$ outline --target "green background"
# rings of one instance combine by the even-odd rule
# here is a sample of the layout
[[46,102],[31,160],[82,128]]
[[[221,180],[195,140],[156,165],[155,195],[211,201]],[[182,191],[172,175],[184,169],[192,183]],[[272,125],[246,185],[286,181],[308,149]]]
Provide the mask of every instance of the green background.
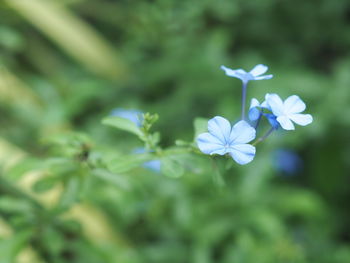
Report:
[[[350,215],[349,210],[350,186],[350,3],[346,0],[251,0],[187,0],[121,1],[95,0],[1,0],[0,6],[0,158],[2,167],[0,193],[0,262],[92,262],[189,262],[194,263],[223,262],[256,263],[293,262],[343,263],[350,262]],[[86,141],[95,154],[111,159],[129,154],[142,145],[134,136],[102,125],[100,120],[116,108],[137,109],[145,112],[158,113],[160,117],[154,128],[161,133],[161,147],[170,147],[177,140],[191,141],[193,137],[193,122],[196,117],[210,118],[219,115],[236,122],[240,115],[240,81],[224,75],[219,65],[249,70],[258,63],[267,64],[274,79],[249,83],[248,97],[262,99],[266,93],[278,93],[283,99],[295,93],[307,103],[307,112],[313,115],[314,121],[310,126],[298,127],[292,132],[278,131],[258,147],[255,160],[247,166],[232,165],[223,175],[224,185],[219,180],[209,158],[186,156],[192,166],[179,178],[170,178],[137,166],[116,177],[101,173],[95,178],[86,166],[71,159]],[[275,149],[289,149],[299,155],[303,162],[302,169],[292,176],[276,170],[273,156]],[[48,170],[49,179],[28,188],[28,172],[39,169]],[[50,191],[60,186],[63,192],[59,202],[44,202],[46,198],[32,194]],[[218,158],[213,165],[224,166]],[[52,149],[47,142],[57,146]]]

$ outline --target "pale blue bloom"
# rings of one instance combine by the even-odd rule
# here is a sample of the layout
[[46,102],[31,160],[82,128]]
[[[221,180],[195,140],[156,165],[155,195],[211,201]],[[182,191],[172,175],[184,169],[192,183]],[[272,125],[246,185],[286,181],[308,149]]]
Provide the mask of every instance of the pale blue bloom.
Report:
[[252,161],[255,155],[256,150],[255,147],[247,143],[253,140],[256,136],[256,132],[254,128],[249,125],[246,121],[242,120],[237,123],[231,128],[230,122],[224,118],[219,116],[216,116],[208,121],[208,132],[200,134],[197,138],[197,144],[199,148],[203,153],[212,155],[215,154],[223,155],[228,154],[239,164],[243,165],[248,163]]
[[240,79],[243,83],[247,83],[251,80],[261,80],[270,79],[274,76],[272,75],[261,75],[263,74],[268,70],[268,66],[261,64],[257,64],[251,71],[247,72],[246,71],[242,69],[238,69],[234,70],[226,67],[222,65],[220,69],[224,70],[227,76],[234,77]]
[[274,129],[278,129],[279,125],[280,126],[277,120],[277,117],[274,115],[270,113],[263,113],[263,114],[266,118],[270,124]]
[[142,164],[143,167],[158,173],[161,171],[161,161],[157,159],[149,161],[148,161]]
[[260,105],[260,103],[257,99],[253,98],[251,101],[250,108],[248,114],[249,119],[252,121],[256,121],[262,117],[260,116],[265,116],[268,121],[273,128],[276,129],[279,127],[279,123],[277,122],[276,118],[277,117],[272,114],[263,112],[263,108],[264,109],[272,111],[271,110],[269,106],[266,101],[267,100],[263,101]]
[[298,96],[294,95],[290,96],[284,101],[276,94],[266,94],[265,99],[272,112],[276,117],[277,122],[280,124],[283,129],[288,130],[295,130],[293,122],[300,125],[304,126],[309,124],[313,121],[313,117],[309,114],[301,114],[306,108],[305,104]]
[[255,121],[259,119],[262,113],[262,109],[269,109],[268,105],[267,105],[266,101],[265,101],[260,104],[258,100],[256,98],[252,98],[248,114],[248,116],[251,121]]
[[131,121],[137,125],[139,127],[143,126],[142,125],[143,119],[142,114],[144,114],[140,111],[136,110],[130,110],[119,108],[115,108],[117,109],[112,110],[111,114],[109,115],[114,116],[127,119]]
[[301,170],[303,164],[302,160],[299,155],[298,155],[293,151],[285,149],[279,149],[274,152],[272,157],[273,159],[273,165],[277,171],[279,171],[289,175],[291,175],[295,174]]
[[[161,171],[161,161],[159,159],[155,159],[153,160],[147,161],[142,164],[142,168],[143,167],[147,169],[151,170],[158,173]],[[141,154],[151,152],[153,152],[145,149],[146,148],[140,147],[135,149],[134,150],[133,152],[137,154]]]

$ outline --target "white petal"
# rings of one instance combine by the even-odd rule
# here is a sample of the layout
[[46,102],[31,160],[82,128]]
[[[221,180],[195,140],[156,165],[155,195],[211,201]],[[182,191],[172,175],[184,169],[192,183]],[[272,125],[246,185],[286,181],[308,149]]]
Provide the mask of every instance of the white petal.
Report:
[[248,116],[250,121],[254,121],[258,120],[261,114],[260,110],[256,107],[252,108],[251,108],[248,113]]
[[241,69],[237,69],[236,71],[235,69],[236,74],[243,75],[247,75],[248,74],[245,70]]
[[266,101],[266,100],[262,102],[260,106],[263,108],[265,108],[271,110],[269,106]]
[[267,66],[262,64],[259,64],[255,66],[249,73],[250,73],[255,77],[265,73],[268,69],[268,67]]
[[221,68],[223,70],[224,70],[227,76],[234,77],[241,79],[248,73],[246,72],[242,69],[233,70],[222,65]]
[[286,116],[280,116],[276,118],[278,119],[277,120],[283,129],[288,130],[295,130],[294,125],[290,119]]
[[218,150],[214,151],[213,151],[209,154],[211,155],[216,154],[220,155],[224,155],[224,154],[228,153],[227,148],[224,147]]
[[229,151],[232,158],[239,164],[243,165],[248,163],[252,161],[254,158],[256,151],[255,147],[251,145],[247,144],[238,144],[233,147],[231,147]]
[[305,110],[306,109],[306,105],[305,104],[300,98],[300,97],[296,95],[293,95],[289,97],[284,101],[284,106],[286,113],[299,113]]
[[276,94],[266,94],[265,98],[267,103],[274,115],[278,116],[283,115],[284,115],[284,106],[283,102],[280,97]]
[[254,121],[255,121],[259,118],[260,114],[260,111],[258,107],[260,107],[260,104],[258,100],[254,98],[252,98],[251,101],[249,110],[248,114],[249,120]]
[[312,123],[313,119],[312,115],[308,114],[292,114],[288,116],[290,117],[289,118],[296,123],[302,126],[305,126],[311,123]]
[[270,75],[266,75],[254,77],[254,80],[265,80],[273,78],[273,76],[271,73]]
[[216,137],[209,133],[201,133],[197,138],[197,144],[199,148],[203,153],[207,154],[211,154],[214,152],[221,151],[219,150],[224,149],[224,147],[220,141]]
[[260,105],[259,101],[255,98],[252,98],[251,101],[250,105],[250,109],[254,108],[255,107],[259,107]]
[[211,134],[219,139],[222,143],[222,144],[226,144],[229,140],[231,130],[231,126],[229,122],[229,121],[222,117],[218,116],[216,116],[208,121],[208,130]]
[[241,120],[233,126],[230,136],[230,144],[239,144],[246,143],[251,141],[255,138],[256,134],[256,132],[254,128],[249,125],[246,121],[242,120]]

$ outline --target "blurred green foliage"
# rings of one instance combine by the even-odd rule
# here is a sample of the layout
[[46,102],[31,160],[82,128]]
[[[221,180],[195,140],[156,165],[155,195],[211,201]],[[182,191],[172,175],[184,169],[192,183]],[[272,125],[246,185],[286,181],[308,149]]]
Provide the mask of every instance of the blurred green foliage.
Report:
[[[167,0],[139,1],[107,0],[1,0],[0,5],[0,158],[1,164],[0,189],[0,263],[19,262],[75,262],[79,263],[116,262],[202,263],[217,262],[346,263],[350,261],[350,215],[349,211],[350,139],[350,3],[346,0],[283,0],[246,1],[242,0],[191,0],[187,1]],[[182,152],[193,140],[193,121],[198,117],[209,118],[219,114],[233,121],[239,117],[240,82],[225,76],[219,68],[222,64],[232,67],[249,69],[260,62],[269,65],[274,79],[251,84],[247,96],[262,99],[266,92],[276,92],[284,98],[292,94],[299,94],[308,105],[308,112],[314,116],[314,124],[291,133],[278,132],[260,146],[255,161],[241,168],[225,159],[204,157]],[[135,135],[100,124],[101,120],[117,107],[132,108],[159,114],[159,121],[152,127],[162,134],[158,145],[158,135],[142,138],[135,129],[120,122],[111,125],[137,134],[142,140],[157,146],[152,153],[135,154],[133,150],[144,145]],[[296,176],[288,177],[274,169],[272,153],[277,148],[290,148],[303,158],[303,169]],[[142,162],[159,157],[166,164],[160,175],[143,167]],[[199,129],[204,119],[196,119],[195,126]]]

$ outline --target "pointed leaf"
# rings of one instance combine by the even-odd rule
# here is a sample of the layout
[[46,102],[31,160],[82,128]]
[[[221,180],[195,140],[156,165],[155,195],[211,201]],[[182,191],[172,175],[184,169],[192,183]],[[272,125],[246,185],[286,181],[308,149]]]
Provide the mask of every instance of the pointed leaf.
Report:
[[124,118],[114,116],[111,116],[107,117],[102,120],[102,124],[114,127],[122,130],[127,131],[136,135],[140,137],[143,135],[141,130],[140,129],[136,124],[129,120]]
[[183,165],[180,159],[178,159],[173,156],[166,156],[161,159],[161,172],[166,176],[176,178],[180,177],[184,174],[185,170]]
[[132,169],[139,167],[145,162],[149,161],[153,158],[150,154],[146,153],[144,154],[139,154],[127,155],[112,159],[112,160],[108,161],[107,166],[109,170],[113,173],[124,173]]
[[119,174],[109,172],[108,170],[97,168],[92,171],[92,174],[97,177],[108,183],[111,183],[119,187],[124,189],[128,189],[130,187],[129,182],[126,177],[123,176]]

